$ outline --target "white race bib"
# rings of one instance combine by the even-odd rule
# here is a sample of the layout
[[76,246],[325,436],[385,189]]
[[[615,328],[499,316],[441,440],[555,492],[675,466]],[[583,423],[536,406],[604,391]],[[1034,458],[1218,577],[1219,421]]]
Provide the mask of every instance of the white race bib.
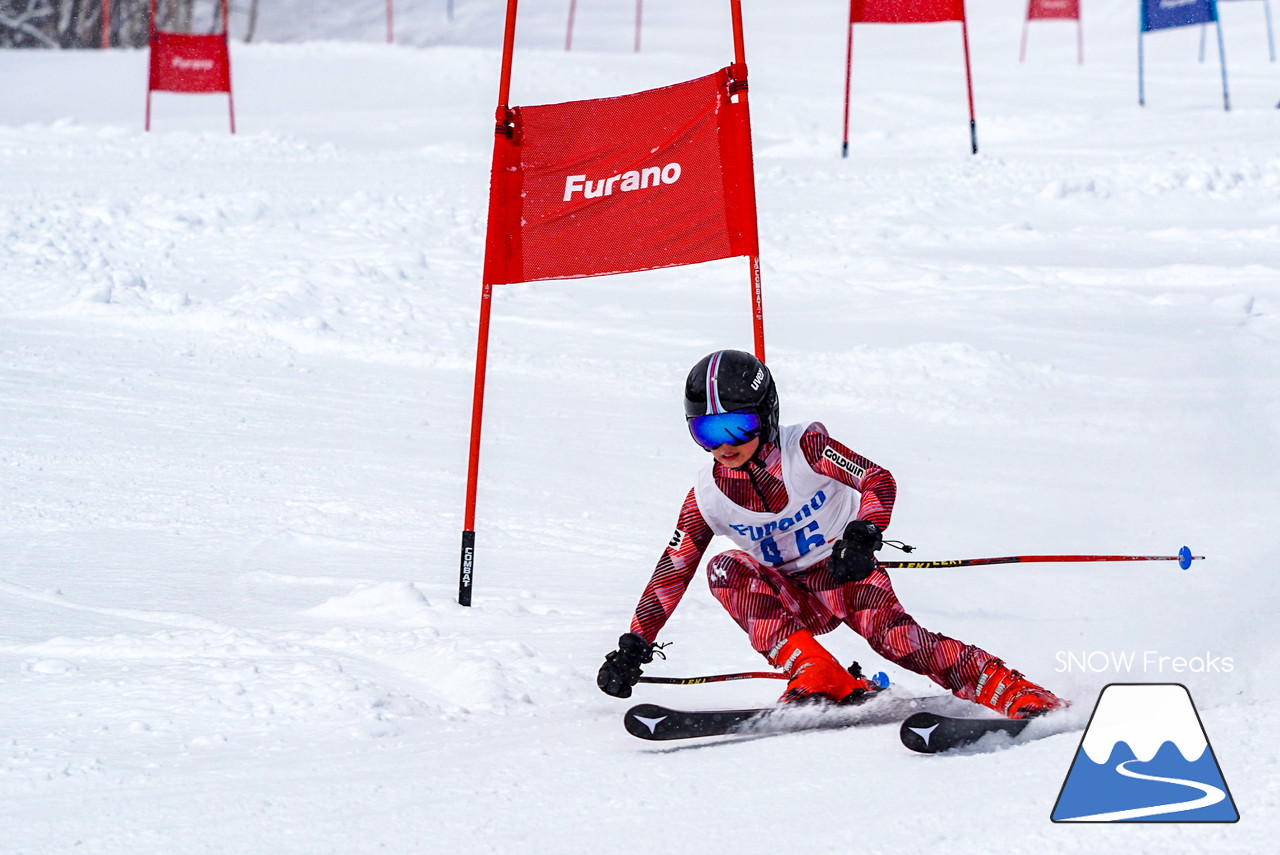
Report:
[[861,497],[857,490],[812,470],[799,443],[809,425],[792,425],[781,428],[779,443],[782,460],[782,473],[789,504],[779,513],[753,512],[733,502],[715,485],[710,466],[702,472],[695,487],[695,496],[702,516],[714,533],[726,536],[760,563],[776,567],[784,572],[795,573],[807,568],[826,557],[847,523],[856,516]]

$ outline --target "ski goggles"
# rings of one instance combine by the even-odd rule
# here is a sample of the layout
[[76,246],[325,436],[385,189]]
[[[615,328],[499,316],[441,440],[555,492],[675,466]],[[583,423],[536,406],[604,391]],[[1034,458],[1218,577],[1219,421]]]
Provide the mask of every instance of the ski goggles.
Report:
[[699,416],[688,419],[689,431],[694,439],[700,446],[709,451],[726,444],[733,446],[744,444],[760,435],[761,426],[758,414],[748,411],[740,411]]

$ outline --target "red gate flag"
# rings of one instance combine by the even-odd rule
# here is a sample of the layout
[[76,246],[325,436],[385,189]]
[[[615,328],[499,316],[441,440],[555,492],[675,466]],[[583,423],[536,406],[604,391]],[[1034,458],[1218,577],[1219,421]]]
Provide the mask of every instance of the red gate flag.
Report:
[[964,0],[852,0],[850,10],[850,23],[925,23],[966,20]]
[[230,70],[226,34],[206,35],[191,35],[157,31],[151,38],[150,87],[152,91],[196,93],[221,93],[230,91]]
[[755,354],[764,362],[763,310],[741,0],[730,0],[735,62],[716,73],[675,85],[617,97],[529,107],[508,107],[518,0],[507,0],[477,343],[459,581],[459,605],[471,606],[474,571],[476,505],[489,331],[495,285],[563,278],[578,278],[691,264],[742,255],[749,256]]
[[731,98],[745,76],[745,68],[733,66],[689,82],[619,97],[506,110],[505,131],[497,137],[490,200],[484,281],[494,284],[593,276],[697,263],[758,252],[750,133],[745,107]]
[[1077,24],[1077,42],[1078,64],[1083,64],[1083,46],[1082,27],[1080,15],[1080,0],[1029,0],[1022,35],[1020,53],[1020,62],[1025,61],[1029,24],[1031,20],[1075,20]]
[[151,121],[151,92],[158,91],[185,93],[227,93],[229,101],[231,133],[235,133],[234,103],[232,98],[230,64],[227,35],[227,8],[225,0],[221,5],[222,32],[213,34],[190,34],[161,31],[155,27],[156,0],[151,0],[149,76],[147,96],[145,129],[149,132]]
[[1027,20],[1038,19],[1061,19],[1078,20],[1080,16],[1079,5],[1079,0],[1029,0],[1027,15]]
[[970,122],[972,154],[977,154],[976,120],[975,116],[964,0],[850,0],[847,46],[844,127],[842,157],[848,156],[853,37],[854,24],[904,24],[958,21],[961,27]]

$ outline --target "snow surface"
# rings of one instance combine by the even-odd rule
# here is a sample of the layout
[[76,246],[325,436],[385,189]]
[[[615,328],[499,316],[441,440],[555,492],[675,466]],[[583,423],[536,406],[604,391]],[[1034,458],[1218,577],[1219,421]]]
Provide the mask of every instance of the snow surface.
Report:
[[[239,135],[229,136],[221,97],[157,94],[153,133],[141,132],[146,53],[6,51],[0,54],[0,825],[5,853],[726,852],[1263,852],[1273,844],[1278,823],[1277,428],[1280,412],[1280,66],[1268,62],[1257,4],[1223,4],[1233,110],[1222,111],[1217,64],[1198,64],[1195,27],[1147,38],[1147,108],[1136,106],[1136,9],[1120,0],[1085,3],[1085,65],[1077,66],[1072,24],[1034,23],[1026,64],[1016,62],[1024,8],[1018,0],[973,2],[970,23],[980,156],[970,156],[958,25],[858,28],[851,157],[838,158],[845,10],[839,1],[746,2],[768,347],[788,423],[821,418],[837,437],[893,471],[901,488],[892,533],[934,558],[1033,553],[1173,554],[1184,542],[1208,558],[1184,573],[1173,562],[1010,566],[895,574],[900,597],[926,626],[982,645],[1077,702],[1049,736],[1020,748],[929,758],[905,752],[892,725],[673,746],[642,744],[621,729],[622,702],[596,690],[594,672],[626,624],[703,457],[686,436],[677,396],[688,366],[715,347],[751,347],[744,260],[606,279],[505,287],[495,297],[473,609],[454,603],[502,3],[492,0],[399,4],[396,47],[384,45],[380,0],[265,2],[256,43],[232,46]],[[1235,825],[1052,826],[1048,817],[1101,687],[1134,680],[1188,685],[1243,818]],[[632,4],[580,2],[574,52],[562,51],[565,2],[523,3],[512,101],[534,104],[630,92],[704,75],[731,60],[726,3],[646,2],[643,53],[632,54]],[[763,667],[699,579],[664,632],[669,658],[648,671],[673,676]],[[777,695],[773,681],[639,688],[634,699],[683,706],[757,705]],[[922,678],[881,662],[851,631],[827,635],[833,650],[952,710],[972,710]]]

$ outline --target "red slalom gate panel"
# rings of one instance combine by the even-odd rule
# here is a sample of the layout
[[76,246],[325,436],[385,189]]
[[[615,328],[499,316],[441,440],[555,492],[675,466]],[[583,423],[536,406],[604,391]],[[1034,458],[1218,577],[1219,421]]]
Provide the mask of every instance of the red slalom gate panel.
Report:
[[192,34],[161,31],[155,27],[155,0],[151,0],[150,51],[148,87],[146,110],[146,130],[150,131],[151,117],[151,92],[158,91],[184,93],[226,93],[229,100],[231,133],[235,132],[234,104],[232,94],[230,64],[226,24],[227,16],[226,3],[222,4],[222,32],[213,34]]
[[1029,23],[1033,20],[1075,20],[1077,24],[1077,44],[1078,64],[1083,64],[1083,35],[1080,14],[1080,0],[1028,0],[1027,12],[1023,28],[1020,51],[1020,62],[1025,61],[1028,38]]
[[180,34],[156,31],[151,38],[150,84],[151,91],[194,93],[229,93],[231,88],[229,53],[225,34],[207,35]]
[[851,0],[850,23],[924,23],[965,20],[964,0]]
[[489,334],[495,285],[594,276],[686,265],[741,255],[749,258],[753,338],[757,358],[765,361],[762,295],[741,0],[730,0],[734,63],[716,73],[678,84],[617,97],[526,107],[509,107],[518,0],[507,0],[477,342],[470,442],[459,571],[458,603],[470,607],[475,569],[476,511]]
[[1060,19],[1077,20],[1080,16],[1080,5],[1079,0],[1029,0],[1027,19]]
[[679,84],[620,97],[509,109],[504,117],[505,132],[498,137],[491,187],[485,281],[492,284],[584,277],[684,265],[758,252],[750,134],[745,106],[731,100],[736,83],[745,77],[731,66],[716,73]]
[[918,24],[956,21],[960,22],[970,122],[971,153],[977,154],[978,150],[972,80],[967,32],[967,21],[964,0],[850,0],[849,20],[847,38],[846,75],[844,118],[844,135],[842,145],[842,157],[848,157],[853,57],[853,36],[855,24]]

